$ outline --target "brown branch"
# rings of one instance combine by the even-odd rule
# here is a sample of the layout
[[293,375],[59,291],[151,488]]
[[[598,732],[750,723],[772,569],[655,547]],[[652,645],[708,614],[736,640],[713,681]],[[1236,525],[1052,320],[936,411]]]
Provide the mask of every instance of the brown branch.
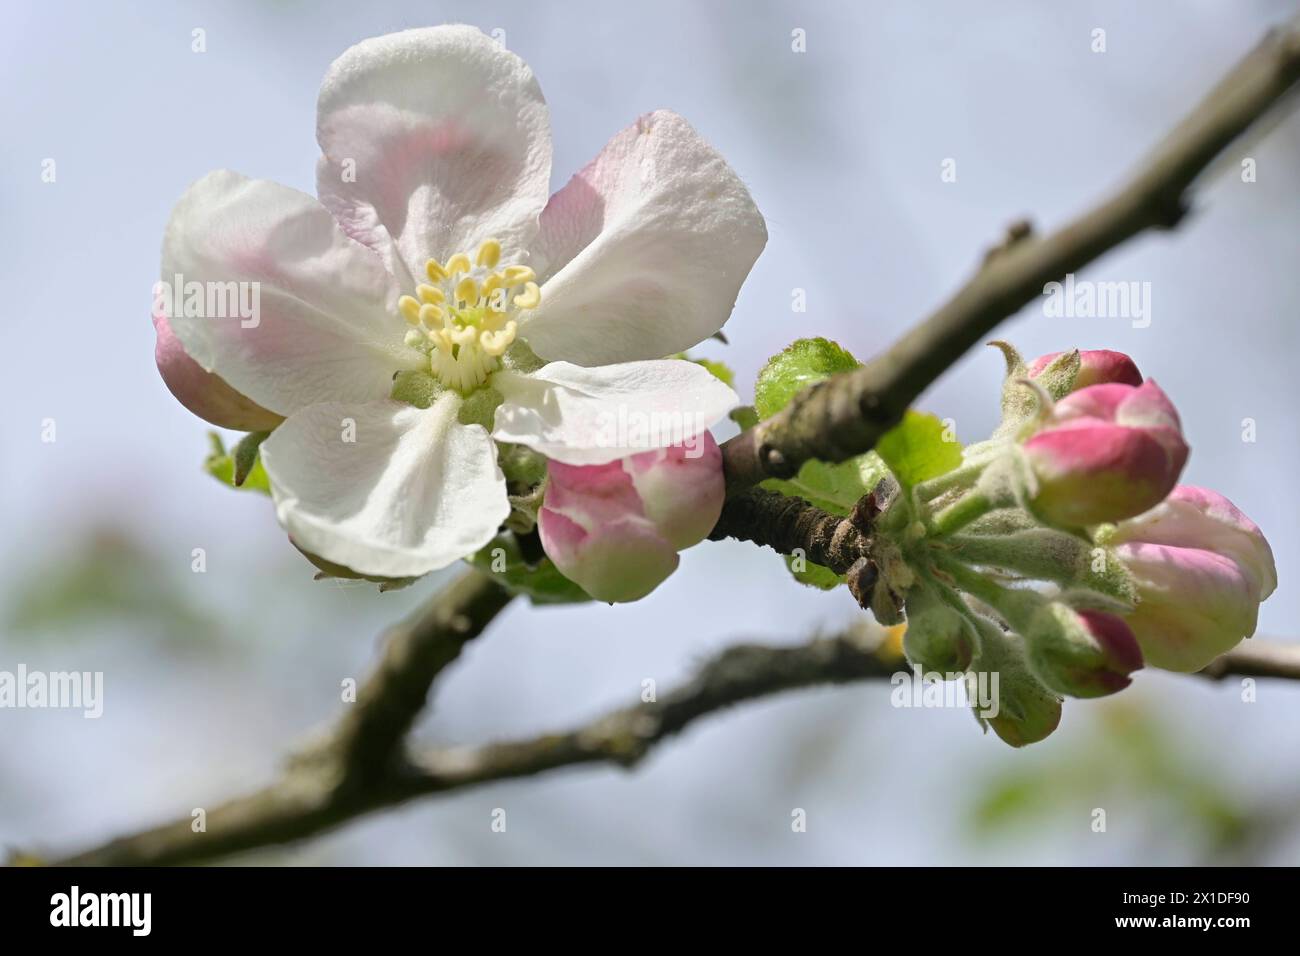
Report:
[[1076,271],[1146,229],[1169,229],[1179,224],[1189,207],[1186,194],[1196,179],[1222,151],[1294,88],[1300,77],[1300,22],[1299,18],[1271,31],[1148,156],[1133,177],[1107,201],[1051,235],[1037,239],[1024,223],[1011,229],[1004,244],[989,254],[974,275],[941,307],[882,354],[859,369],[833,377],[802,390],[782,412],[728,440],[722,447],[729,488],[734,493],[770,477],[790,478],[810,458],[835,463],[869,451],[915,399],[949,367],[1004,320],[1041,295],[1045,284]]
[[1221,656],[1199,672],[1203,676],[1218,680],[1228,677],[1262,677],[1300,680],[1300,643],[1275,643],[1252,639],[1239,644],[1236,648]]
[[692,680],[655,702],[637,704],[609,714],[581,728],[525,740],[431,751],[408,761],[394,761],[360,786],[339,786],[338,772],[313,760],[293,762],[279,780],[258,792],[226,802],[207,813],[207,831],[194,834],[189,816],[59,860],[56,865],[173,865],[200,862],[255,848],[295,841],[320,833],[368,813],[418,797],[592,762],[610,762],[629,767],[638,762],[655,744],[682,731],[691,721],[750,699],[797,688],[887,677],[899,668],[898,662],[880,654],[879,633],[863,622],[838,637],[822,638],[794,648],[738,644],[705,663]]
[[[296,841],[327,831],[364,815],[421,797],[598,762],[632,768],[656,745],[684,730],[691,722],[741,703],[789,690],[891,677],[909,666],[881,643],[880,631],[863,618],[843,633],[790,648],[748,644],[732,646],[705,663],[691,680],[659,700],[618,709],[578,728],[519,740],[433,750],[393,765],[362,788],[340,790],[295,764],[279,781],[256,793],[230,801],[209,812],[207,833],[191,833],[189,817],[121,839],[60,861],[64,865],[164,865],[201,862],[245,850]],[[1217,679],[1232,675],[1300,679],[1300,646],[1251,641],[1218,659],[1200,674]]]
[[391,780],[406,773],[404,739],[425,704],[431,683],[513,598],[511,594],[486,574],[471,569],[457,578],[407,621],[389,630],[379,665],[358,691],[357,699],[329,733],[292,758],[280,781],[254,794],[224,803],[206,813],[206,832],[194,833],[190,816],[61,860],[67,865],[160,865],[198,861],[306,836],[367,811]]

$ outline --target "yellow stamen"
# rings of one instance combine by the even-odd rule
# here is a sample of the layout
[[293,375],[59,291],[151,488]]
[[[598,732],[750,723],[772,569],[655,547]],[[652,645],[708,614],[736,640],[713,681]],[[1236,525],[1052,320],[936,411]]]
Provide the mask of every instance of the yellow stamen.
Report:
[[541,295],[539,286],[534,282],[530,281],[525,284],[525,291],[515,296],[513,300],[516,305],[521,309],[534,309],[540,302]]
[[448,271],[436,259],[429,259],[426,264],[426,272],[431,282],[440,283],[448,277]]
[[501,250],[500,244],[496,239],[488,238],[479,247],[476,259],[477,265],[490,269],[494,269],[500,260]]
[[457,300],[466,303],[467,306],[474,306],[478,304],[479,298],[479,290],[478,285],[473,278],[467,276],[458,283],[455,288],[455,295]]
[[512,265],[507,267],[504,271],[505,285],[512,286],[536,280],[536,274],[532,268],[525,266]]
[[441,289],[431,285],[425,284],[419,284],[417,287],[417,293],[420,299],[423,303],[440,304],[445,301],[445,294]]
[[442,308],[437,305],[430,303],[426,303],[419,308],[419,320],[421,325],[428,329],[433,329],[443,321],[445,314]]
[[457,253],[450,258],[447,263],[445,269],[448,277],[453,277],[459,273],[471,271],[472,266],[469,257],[464,253]]
[[407,322],[413,325],[419,322],[420,314],[420,303],[414,298],[408,295],[402,295],[398,301],[398,308],[401,313]]

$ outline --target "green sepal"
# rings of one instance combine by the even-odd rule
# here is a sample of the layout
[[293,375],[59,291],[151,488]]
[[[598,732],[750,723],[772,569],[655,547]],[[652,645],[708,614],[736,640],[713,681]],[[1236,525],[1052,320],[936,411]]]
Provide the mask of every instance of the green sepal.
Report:
[[428,409],[442,392],[446,391],[446,387],[428,371],[417,369],[400,371],[394,377],[394,382],[390,394],[391,399],[423,409]]
[[247,491],[256,491],[267,495],[271,494],[269,480],[258,456],[256,444],[252,449],[252,464],[245,464],[242,482],[236,482],[237,466],[235,453],[227,452],[219,433],[209,432],[210,445],[211,449],[203,464],[204,470],[225,485]]
[[238,487],[244,485],[253,469],[259,465],[260,461],[259,453],[260,445],[270,435],[270,431],[261,431],[247,433],[236,445],[233,452],[234,469],[231,482]]
[[482,386],[465,397],[458,411],[458,421],[463,425],[480,424],[491,433],[496,408],[503,403],[504,399],[500,392],[490,386]]

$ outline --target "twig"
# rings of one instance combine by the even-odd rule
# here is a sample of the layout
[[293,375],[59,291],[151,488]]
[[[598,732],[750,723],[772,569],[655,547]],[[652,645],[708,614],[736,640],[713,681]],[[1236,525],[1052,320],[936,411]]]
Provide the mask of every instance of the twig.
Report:
[[1218,680],[1231,676],[1238,677],[1267,677],[1300,680],[1300,644],[1295,643],[1283,644],[1252,639],[1242,643],[1231,651],[1221,656],[1199,672],[1203,676]]
[[[321,833],[369,813],[421,797],[593,763],[635,766],[655,745],[675,735],[697,719],[746,701],[789,690],[891,677],[909,667],[895,652],[886,648],[864,618],[843,633],[787,648],[745,643],[728,648],[704,664],[693,679],[656,702],[642,703],[617,710],[575,729],[520,740],[433,750],[397,765],[341,798],[315,779],[292,772],[266,789],[220,806],[209,814],[207,834],[192,834],[188,818],[112,842],[59,862],[86,865],[162,865],[198,862],[249,849],[295,841]],[[1269,644],[1253,640],[1216,660],[1200,674],[1216,679],[1231,675],[1300,679],[1300,645]]]
[[1048,237],[1036,238],[1023,222],[1009,232],[1005,243],[989,254],[974,275],[941,307],[882,354],[859,369],[838,375],[802,390],[782,412],[728,440],[722,446],[729,490],[736,492],[770,477],[789,478],[810,458],[834,463],[869,451],[920,394],[968,350],[1004,320],[1040,295],[1045,284],[1077,270],[1146,229],[1169,229],[1179,224],[1188,210],[1187,190],[1214,159],[1300,81],[1300,21],[1299,17],[1271,31],[1148,156],[1135,175],[1109,200]]
[[282,778],[272,786],[205,811],[204,831],[194,832],[194,819],[187,817],[62,860],[67,865],[161,865],[209,859],[247,849],[304,837],[374,807],[372,791],[381,793],[385,783],[407,772],[402,742],[423,707],[432,682],[512,599],[512,595],[485,573],[466,571],[436,595],[428,605],[388,633],[380,663],[358,692],[357,699],[331,732],[291,758]]

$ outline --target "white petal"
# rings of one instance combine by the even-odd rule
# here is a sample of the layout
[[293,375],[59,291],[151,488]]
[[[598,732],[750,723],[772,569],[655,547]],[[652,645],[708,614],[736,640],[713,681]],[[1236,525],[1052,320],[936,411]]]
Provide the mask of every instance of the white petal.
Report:
[[350,234],[376,249],[406,286],[408,273],[421,282],[426,259],[444,261],[456,251],[472,252],[483,239],[494,237],[515,257],[531,243],[549,188],[552,152],[548,109],[533,73],[519,57],[472,26],[457,25],[412,30],[369,39],[347,50],[329,69],[322,84],[318,104],[317,137],[324,156],[318,166],[318,194]]
[[[395,402],[327,403],[298,412],[281,425],[261,447],[263,463],[270,478],[279,521],[299,547],[365,575],[391,577],[418,576],[472,554],[491,539],[510,512],[504,477],[498,466],[495,447],[482,425],[461,425],[456,418],[461,399],[446,392],[428,410]],[[347,442],[350,421],[355,441]]]
[[716,333],[729,317],[739,290],[767,239],[765,224],[747,189],[723,158],[677,114],[658,110],[616,135],[593,161],[552,198],[543,213],[535,254],[543,278],[541,306],[529,315],[521,333],[539,356],[590,365],[663,357],[686,349]]
[[522,444],[560,462],[577,465],[600,464],[648,450],[689,441],[724,417],[739,402],[735,392],[701,366],[682,360],[652,360],[589,368],[565,362],[553,362],[529,375],[501,371],[493,376],[492,384],[505,398],[495,415],[493,437],[500,441]]
[[[318,200],[290,188],[223,170],[211,173],[189,188],[174,208],[163,241],[161,279],[172,291],[169,324],[191,358],[257,404],[283,416],[322,401],[370,401],[388,396],[394,371],[419,366],[421,354],[404,346],[405,323],[396,312],[397,286],[373,251],[348,238]],[[200,290],[203,316],[186,315],[186,289]],[[227,293],[224,306],[215,293]]]

